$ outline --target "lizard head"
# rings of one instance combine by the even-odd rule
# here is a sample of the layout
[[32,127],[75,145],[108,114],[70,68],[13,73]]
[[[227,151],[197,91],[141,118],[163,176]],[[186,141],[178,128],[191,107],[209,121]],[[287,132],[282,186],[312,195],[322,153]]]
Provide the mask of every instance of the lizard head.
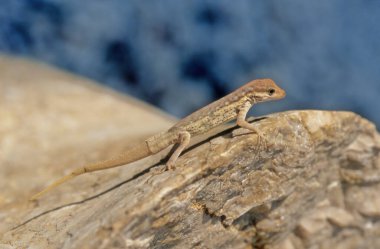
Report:
[[276,85],[276,83],[271,79],[257,79],[247,83],[246,87],[244,87],[246,90],[245,94],[253,101],[251,102],[261,102],[275,100],[284,98],[286,95],[285,91]]

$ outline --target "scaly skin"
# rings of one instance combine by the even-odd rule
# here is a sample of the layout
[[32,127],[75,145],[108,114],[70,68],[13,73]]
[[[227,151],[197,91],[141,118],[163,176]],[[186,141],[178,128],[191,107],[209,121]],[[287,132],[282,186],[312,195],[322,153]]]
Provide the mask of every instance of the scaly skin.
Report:
[[76,176],[86,173],[115,167],[127,164],[141,159],[157,153],[173,144],[179,144],[178,148],[174,151],[167,163],[167,169],[173,169],[176,161],[182,151],[186,148],[190,141],[191,137],[208,132],[215,127],[235,119],[238,126],[254,131],[260,136],[260,132],[252,125],[245,120],[248,111],[256,103],[280,99],[285,97],[285,91],[276,85],[274,81],[270,79],[257,79],[246,84],[224,97],[204,107],[181,120],[167,131],[158,134],[149,138],[143,142],[133,146],[121,155],[111,159],[95,163],[88,164],[76,170],[54,182],[42,191],[33,196],[30,200],[35,200],[48,191]]

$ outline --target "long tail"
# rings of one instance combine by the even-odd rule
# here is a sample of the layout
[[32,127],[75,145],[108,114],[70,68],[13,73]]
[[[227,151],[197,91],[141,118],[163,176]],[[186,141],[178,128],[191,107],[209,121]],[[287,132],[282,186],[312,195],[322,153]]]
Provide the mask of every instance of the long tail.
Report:
[[116,167],[130,163],[141,159],[149,156],[153,153],[149,149],[147,143],[143,142],[132,147],[122,154],[114,158],[107,160],[99,162],[88,164],[71,172],[70,174],[63,177],[57,180],[40,192],[31,197],[30,200],[35,200],[44,194],[50,191],[54,188],[71,179],[79,175],[90,172]]

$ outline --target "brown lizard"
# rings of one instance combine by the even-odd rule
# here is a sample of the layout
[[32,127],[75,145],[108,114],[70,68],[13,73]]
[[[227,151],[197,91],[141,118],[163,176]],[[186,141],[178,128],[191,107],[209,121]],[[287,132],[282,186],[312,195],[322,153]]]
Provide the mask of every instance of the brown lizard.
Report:
[[168,130],[153,136],[147,139],[143,142],[135,145],[122,154],[114,158],[107,160],[88,164],[73,171],[69,174],[59,179],[40,192],[33,196],[30,200],[34,200],[59,185],[76,176],[86,173],[115,167],[127,164],[141,159],[157,153],[174,144],[179,145],[170,157],[166,164],[168,169],[173,169],[176,161],[180,154],[189,144],[191,137],[205,133],[217,126],[235,119],[238,126],[256,132],[261,137],[260,132],[256,130],[254,126],[245,120],[247,114],[250,108],[255,104],[261,102],[280,99],[286,95],[284,90],[277,86],[273,80],[269,79],[258,79],[247,83],[233,92],[218,100],[200,109],[181,120]]

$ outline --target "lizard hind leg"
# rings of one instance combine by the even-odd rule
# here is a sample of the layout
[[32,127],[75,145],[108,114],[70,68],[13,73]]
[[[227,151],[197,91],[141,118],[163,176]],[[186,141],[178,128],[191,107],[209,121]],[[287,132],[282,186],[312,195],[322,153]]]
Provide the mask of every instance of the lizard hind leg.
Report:
[[167,163],[166,162],[166,167],[169,171],[170,170],[175,168],[175,163],[179,156],[182,152],[188,145],[190,141],[191,136],[189,132],[185,131],[181,132],[180,131],[178,138],[178,142],[177,142],[179,145],[170,157]]

